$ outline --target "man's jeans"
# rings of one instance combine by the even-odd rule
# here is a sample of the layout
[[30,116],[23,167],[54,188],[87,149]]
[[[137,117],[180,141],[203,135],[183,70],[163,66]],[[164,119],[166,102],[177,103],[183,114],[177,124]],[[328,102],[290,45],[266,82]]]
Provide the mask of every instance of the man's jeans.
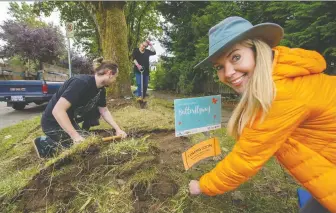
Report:
[[[55,122],[51,122],[44,118],[44,113],[42,116],[41,123],[42,129],[45,134],[53,141],[54,141],[54,147],[58,147],[69,148],[73,143],[71,138],[59,125],[54,123]],[[94,126],[90,123],[85,125],[84,126],[85,122],[92,122],[88,119],[91,117],[87,117],[83,125],[84,128],[80,128],[80,127],[74,120],[70,119],[71,122],[73,126],[80,135],[86,138],[89,134],[88,130],[89,130],[90,126],[87,125],[91,125]],[[96,114],[95,114],[91,116],[96,116]]]
[[[58,125],[52,125],[47,121],[46,121],[42,118],[41,120],[41,124],[43,132],[51,139],[54,141],[54,147],[58,147],[69,148],[72,144],[72,140],[68,134]],[[76,130],[76,131],[80,133],[80,135],[84,135],[83,133],[86,131],[82,130],[76,122],[72,121],[72,124]]]
[[[135,74],[136,78],[137,88],[136,93],[138,97],[141,97],[142,96],[141,89],[141,74],[137,72]],[[149,76],[147,75],[143,75],[143,97],[147,96],[146,95],[147,89],[148,88]]]

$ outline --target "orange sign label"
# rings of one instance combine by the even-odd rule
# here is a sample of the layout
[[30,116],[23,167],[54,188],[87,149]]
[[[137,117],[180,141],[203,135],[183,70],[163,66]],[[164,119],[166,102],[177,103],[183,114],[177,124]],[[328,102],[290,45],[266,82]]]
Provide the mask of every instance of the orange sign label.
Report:
[[189,149],[185,152],[182,153],[182,157],[185,169],[186,171],[199,161],[212,156],[216,156],[221,154],[221,150],[219,144],[218,138],[212,138],[210,139],[202,142],[195,145]]

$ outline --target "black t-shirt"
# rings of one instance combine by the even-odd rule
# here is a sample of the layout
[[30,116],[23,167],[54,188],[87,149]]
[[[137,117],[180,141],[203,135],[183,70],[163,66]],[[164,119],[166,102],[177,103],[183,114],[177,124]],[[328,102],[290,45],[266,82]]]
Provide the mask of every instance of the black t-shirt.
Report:
[[[155,55],[156,53],[155,51],[153,52],[147,49],[145,49],[144,53],[141,53],[138,47],[133,50],[133,60],[135,59],[144,69],[144,75],[149,75],[149,58],[151,55]],[[140,73],[140,72],[136,66],[134,64],[134,71]]]
[[106,107],[106,91],[104,87],[99,89],[97,88],[95,78],[94,76],[86,75],[76,77],[72,77],[66,81],[58,91],[53,96],[49,102],[43,114],[44,123],[48,123],[50,125],[58,125],[58,124],[52,113],[52,111],[60,98],[62,97],[71,103],[71,107],[67,111],[70,120],[74,120],[79,123],[86,114],[87,113],[97,107]]

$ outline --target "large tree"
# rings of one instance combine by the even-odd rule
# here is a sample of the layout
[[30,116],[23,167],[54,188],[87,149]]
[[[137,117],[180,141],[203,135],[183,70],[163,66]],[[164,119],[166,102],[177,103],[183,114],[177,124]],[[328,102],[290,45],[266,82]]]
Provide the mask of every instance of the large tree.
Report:
[[[34,5],[35,9],[34,11],[38,14],[43,13],[47,16],[50,16],[51,12],[56,10],[60,11],[60,17],[63,22],[74,22],[76,26],[76,31],[74,39],[77,46],[81,46],[85,52],[91,55],[97,55],[101,54],[100,37],[97,26],[95,22],[95,18],[91,12],[87,2],[56,1],[52,2],[39,2]],[[162,29],[159,24],[160,15],[156,9],[158,2],[132,1],[125,3],[124,10],[127,27],[128,47],[130,55],[132,51],[139,43],[141,41],[145,39],[150,35],[154,37],[160,37],[162,33]]]
[[[98,1],[87,2],[40,2],[35,4],[35,11],[39,13],[42,12],[47,15],[57,8],[61,13],[61,19],[64,21],[71,21],[75,22],[76,36],[77,41],[88,42],[87,48],[90,49],[96,45],[97,52],[94,54],[103,56],[105,60],[110,60],[117,63],[119,66],[119,73],[117,82],[109,90],[108,96],[117,97],[131,95],[130,78],[129,72],[130,70],[128,57],[127,34],[127,29],[124,8],[126,2]],[[78,40],[79,37],[82,40]]]
[[98,1],[100,2],[92,2],[86,4],[93,18],[95,24],[98,30],[102,52],[103,58],[111,60],[118,64],[120,73],[119,73],[117,82],[113,87],[111,91],[112,96],[116,97],[120,96],[131,95],[130,79],[129,70],[130,72],[128,57],[127,34],[127,30],[126,21],[124,13],[124,7],[126,2]]
[[59,2],[40,2],[35,5],[35,11],[39,13],[42,12],[48,16],[54,9],[58,9],[61,14],[61,20],[67,22],[74,22],[76,27],[75,39],[75,43],[83,47],[86,52],[96,56],[100,55],[107,59],[110,59],[118,63],[120,72],[116,86],[112,89],[110,94],[117,96],[130,95],[130,63],[129,59],[133,48],[138,45],[138,42],[145,38],[150,34],[159,35],[161,31],[157,23],[159,19],[158,14],[154,9],[157,3],[153,2],[105,2],[101,1],[95,2]]

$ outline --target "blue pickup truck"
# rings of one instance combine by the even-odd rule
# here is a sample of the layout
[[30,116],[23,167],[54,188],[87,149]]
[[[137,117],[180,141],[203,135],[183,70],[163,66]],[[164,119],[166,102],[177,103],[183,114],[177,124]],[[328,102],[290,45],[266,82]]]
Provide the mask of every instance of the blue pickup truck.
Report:
[[53,95],[62,86],[64,82],[52,82],[41,80],[0,80],[0,101],[7,102],[7,106],[11,106],[14,110],[23,110],[27,104],[32,103],[32,102],[39,105],[49,101]]

